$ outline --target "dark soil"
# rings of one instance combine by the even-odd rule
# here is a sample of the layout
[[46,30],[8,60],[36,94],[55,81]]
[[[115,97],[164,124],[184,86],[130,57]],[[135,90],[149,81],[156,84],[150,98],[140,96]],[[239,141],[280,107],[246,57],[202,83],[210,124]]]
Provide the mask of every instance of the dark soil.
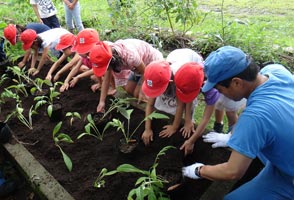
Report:
[[[126,199],[130,190],[134,188],[137,179],[140,175],[132,173],[118,174],[111,176],[105,178],[106,182],[105,187],[100,189],[93,188],[93,184],[103,167],[112,170],[121,164],[128,163],[133,165],[140,169],[147,170],[151,167],[158,152],[164,147],[170,145],[178,148],[170,150],[165,155],[160,157],[157,173],[167,178],[175,176],[179,180],[181,180],[181,169],[184,165],[188,165],[196,162],[202,162],[206,164],[216,164],[227,160],[229,156],[229,151],[225,149],[212,149],[210,145],[199,140],[195,145],[194,153],[184,158],[183,154],[179,149],[184,140],[179,133],[174,134],[171,138],[165,139],[159,138],[158,134],[161,130],[163,126],[170,122],[163,120],[153,120],[152,125],[155,136],[154,141],[146,148],[141,140],[135,152],[132,156],[125,156],[117,152],[117,143],[122,136],[122,133],[113,128],[104,135],[103,142],[93,137],[85,136],[80,139],[76,139],[80,134],[84,132],[84,127],[86,123],[86,116],[91,113],[95,112],[99,97],[99,93],[94,93],[90,90],[91,80],[85,79],[79,81],[75,87],[61,94],[59,102],[63,104],[63,124],[60,132],[70,135],[74,142],[73,144],[60,143],[63,150],[72,160],[73,164],[73,168],[71,172],[68,171],[65,165],[60,151],[54,144],[52,137],[52,132],[57,122],[53,122],[47,115],[45,106],[40,110],[38,114],[33,116],[33,130],[30,130],[14,118],[9,121],[9,126],[12,130],[14,135],[19,141],[35,145],[24,145],[36,158],[60,183],[76,200],[92,200],[96,199],[105,200],[119,200]],[[196,180],[185,179],[181,187],[176,191],[170,193],[170,198],[178,200],[198,200],[212,182],[205,180]],[[134,129],[144,117],[144,112],[138,109],[134,108],[131,123],[131,129]],[[1,106],[1,120],[3,120],[10,111],[15,108],[15,102],[12,99]],[[33,100],[34,96],[22,97],[22,103],[25,110],[24,112],[26,117],[29,109],[35,103]],[[64,115],[68,112],[78,112],[82,115],[82,120],[75,120],[72,126],[70,126],[69,119]],[[139,139],[144,129],[143,124],[135,136]],[[46,65],[39,77],[45,78]],[[113,118],[123,118],[117,113],[112,113]],[[12,83],[7,80],[6,85]],[[1,86],[1,93],[5,86]]]

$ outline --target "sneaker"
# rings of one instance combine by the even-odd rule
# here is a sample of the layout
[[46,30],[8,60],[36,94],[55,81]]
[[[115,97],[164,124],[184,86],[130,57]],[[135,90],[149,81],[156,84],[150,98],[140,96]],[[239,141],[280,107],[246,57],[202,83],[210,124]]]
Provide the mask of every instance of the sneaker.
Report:
[[214,132],[223,133],[223,129],[224,125],[221,123],[214,122],[213,132],[214,130]]

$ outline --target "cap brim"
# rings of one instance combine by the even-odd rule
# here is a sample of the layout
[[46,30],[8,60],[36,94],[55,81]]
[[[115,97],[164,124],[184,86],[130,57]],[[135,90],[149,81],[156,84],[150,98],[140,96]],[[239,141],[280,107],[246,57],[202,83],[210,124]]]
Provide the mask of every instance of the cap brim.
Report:
[[189,103],[193,101],[197,96],[199,94],[200,90],[198,91],[193,92],[188,94],[185,94],[176,89],[176,95],[179,100],[184,103]]
[[63,45],[57,44],[55,48],[57,50],[62,50],[70,46],[71,45]]
[[167,84],[162,87],[158,89],[150,89],[147,85],[145,81],[144,81],[142,85],[142,90],[145,95],[151,98],[155,98],[159,96],[164,93],[165,89],[166,90],[168,86],[168,84]]
[[111,59],[112,58],[110,58],[107,65],[100,67],[96,67],[98,66],[94,63],[92,64],[92,68],[94,75],[98,77],[102,77],[106,72],[110,63]]
[[28,50],[32,45],[34,41],[31,42],[26,44],[23,44],[23,50]]
[[202,88],[202,92],[206,92],[213,88],[213,87],[217,84],[209,81],[206,81],[203,87]]
[[79,54],[85,54],[89,52],[90,52],[91,48],[92,48],[94,47],[96,43],[92,43],[94,44],[82,45],[76,45],[75,51]]

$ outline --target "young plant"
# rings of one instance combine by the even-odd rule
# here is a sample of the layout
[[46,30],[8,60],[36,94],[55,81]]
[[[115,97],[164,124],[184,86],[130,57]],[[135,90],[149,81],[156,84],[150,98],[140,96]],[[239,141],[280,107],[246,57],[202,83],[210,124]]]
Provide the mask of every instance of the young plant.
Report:
[[127,120],[127,127],[125,127],[125,124],[118,119],[113,119],[110,124],[112,126],[117,127],[117,131],[121,130],[122,132],[126,143],[129,143],[132,139],[133,135],[135,134],[137,130],[141,125],[144,122],[148,119],[150,120],[155,119],[168,119],[170,118],[166,115],[159,113],[158,113],[155,111],[153,112],[149,115],[144,118],[132,132],[130,131],[131,115],[133,111],[133,109],[120,109],[120,111],[119,111]]
[[152,166],[147,170],[142,170],[130,164],[123,164],[117,167],[117,170],[109,171],[105,168],[102,169],[99,175],[94,183],[94,187],[98,188],[105,187],[105,182],[104,178],[107,176],[113,175],[117,173],[138,173],[143,175],[138,178],[135,184],[137,187],[131,190],[128,195],[128,200],[138,199],[143,200],[143,199],[154,200],[167,200],[169,199],[166,193],[163,192],[164,184],[169,182],[163,178],[156,173],[156,169],[159,163],[159,158],[161,155],[165,155],[165,152],[170,149],[176,147],[170,146],[166,146],[158,153]]
[[33,129],[32,119],[32,115],[35,114],[37,113],[35,112],[37,111],[33,110],[33,106],[32,105],[28,113],[28,118],[26,118],[23,114],[24,109],[20,106],[20,103],[17,103],[16,106],[15,110],[7,116],[6,120],[4,121],[6,122],[12,117],[17,117],[20,122],[31,130]]
[[131,101],[138,100],[135,98],[113,98],[115,99],[110,99],[111,103],[109,107],[105,113],[104,111],[102,118],[101,116],[101,120],[105,118],[107,116],[113,111],[116,109],[118,113],[119,112],[122,110],[126,110],[130,105]]
[[58,84],[62,84],[62,82],[55,82],[53,86],[49,88],[49,94],[48,96],[44,95],[42,96],[38,96],[34,98],[34,101],[38,101],[37,102],[35,106],[35,110],[36,110],[41,106],[45,104],[48,104],[47,111],[48,116],[51,117],[53,109],[54,101],[54,99],[58,98],[58,97],[60,94],[61,93],[56,91],[56,87]]
[[79,139],[86,135],[94,137],[99,140],[101,141],[103,140],[105,131],[110,127],[112,122],[111,121],[107,123],[102,132],[99,130],[94,121],[91,114],[88,114],[87,117],[88,123],[84,126],[85,132],[82,133],[76,138]]
[[26,89],[26,85],[24,83],[20,82],[21,83],[17,83],[13,85],[11,85],[8,87],[6,88],[10,90],[11,90],[11,89],[15,91],[15,93],[19,95],[20,94],[22,94],[26,97],[28,97],[28,94]]
[[37,91],[41,93],[43,92],[43,86],[44,84],[48,86],[52,86],[52,85],[51,81],[44,79],[46,80],[44,80],[40,78],[36,78],[32,83],[34,85],[30,90],[31,94],[35,94],[36,90]]
[[70,125],[71,127],[75,119],[81,119],[81,117],[79,113],[77,112],[68,112],[65,114],[67,115],[65,116],[70,118],[69,123],[70,121]]
[[64,162],[66,166],[69,171],[72,171],[72,162],[69,156],[64,152],[59,144],[59,142],[73,143],[73,141],[70,136],[64,133],[59,133],[60,129],[62,125],[62,122],[59,122],[55,127],[53,130],[52,134],[55,146],[59,148],[59,149],[62,154]]

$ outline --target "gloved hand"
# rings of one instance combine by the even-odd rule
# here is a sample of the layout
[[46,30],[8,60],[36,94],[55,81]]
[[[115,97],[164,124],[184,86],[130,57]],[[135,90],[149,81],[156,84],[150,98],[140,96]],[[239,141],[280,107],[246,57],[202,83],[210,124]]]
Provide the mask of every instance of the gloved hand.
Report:
[[205,164],[200,163],[197,163],[193,164],[189,166],[184,167],[182,168],[182,172],[183,176],[188,177],[192,179],[198,179],[202,178],[200,177],[195,174],[195,170],[196,168],[204,165]]
[[215,144],[212,144],[212,148],[223,147],[227,147],[227,143],[231,136],[232,135],[231,132],[227,133],[228,134],[214,132],[210,132],[207,134],[202,136],[203,138],[203,140],[204,142],[213,143]]

